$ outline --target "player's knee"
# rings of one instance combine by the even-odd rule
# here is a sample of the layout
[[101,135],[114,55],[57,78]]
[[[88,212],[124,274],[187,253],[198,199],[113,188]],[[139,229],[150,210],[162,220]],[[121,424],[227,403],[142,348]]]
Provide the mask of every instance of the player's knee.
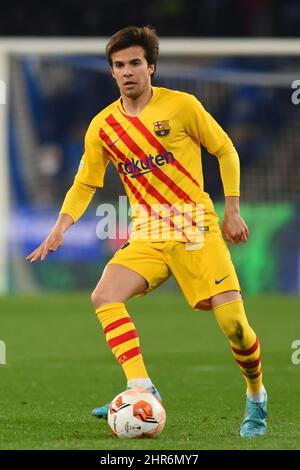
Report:
[[115,292],[111,292],[106,289],[100,289],[98,288],[93,291],[91,295],[91,300],[93,305],[95,309],[97,309],[111,303],[117,302],[121,302],[124,300]]
[[95,309],[97,309],[109,303],[110,303],[109,297],[111,297],[102,291],[103,290],[96,289],[92,292],[91,296],[91,300],[93,305]]

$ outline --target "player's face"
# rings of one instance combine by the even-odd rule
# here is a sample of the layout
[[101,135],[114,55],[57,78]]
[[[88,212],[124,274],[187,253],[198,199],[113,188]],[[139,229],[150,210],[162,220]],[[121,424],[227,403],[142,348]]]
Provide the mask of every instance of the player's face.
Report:
[[155,67],[154,65],[148,65],[143,47],[138,46],[132,46],[112,54],[112,74],[116,81],[122,95],[132,99],[136,99],[144,93],[151,85],[151,75],[154,73]]

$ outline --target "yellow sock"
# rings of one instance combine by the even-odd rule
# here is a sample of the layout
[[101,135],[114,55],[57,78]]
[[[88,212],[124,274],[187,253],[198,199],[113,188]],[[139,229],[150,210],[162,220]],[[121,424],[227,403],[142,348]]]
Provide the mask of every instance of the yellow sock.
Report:
[[128,380],[139,378],[147,378],[149,377],[145,367],[142,355],[137,331],[123,303],[119,302],[115,303],[111,303],[97,309],[96,313],[105,333],[107,342],[116,358],[121,365]]
[[229,340],[234,358],[238,364],[244,376],[247,383],[247,388],[249,392],[254,393],[260,392],[262,388],[262,375],[260,351],[260,343],[255,333],[248,323],[242,300],[237,301],[229,302],[219,306],[214,309],[215,316],[222,330]]

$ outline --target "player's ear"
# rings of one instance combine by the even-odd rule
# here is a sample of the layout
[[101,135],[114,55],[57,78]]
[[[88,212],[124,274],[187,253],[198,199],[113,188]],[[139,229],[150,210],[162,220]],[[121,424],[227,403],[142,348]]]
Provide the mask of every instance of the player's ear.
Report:
[[156,69],[156,65],[154,64],[150,64],[152,65],[148,65],[149,75],[153,76],[152,75],[154,74]]
[[111,73],[113,78],[115,79],[115,75],[113,69],[113,67],[111,67]]

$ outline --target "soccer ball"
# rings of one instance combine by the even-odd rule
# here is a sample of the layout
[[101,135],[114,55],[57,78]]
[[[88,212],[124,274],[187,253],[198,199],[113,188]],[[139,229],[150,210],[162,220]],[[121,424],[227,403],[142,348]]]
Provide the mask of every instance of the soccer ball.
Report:
[[152,438],[160,434],[164,427],[166,419],[165,410],[161,403],[153,394],[146,390],[141,388],[134,388],[125,391],[119,394],[112,400],[108,414],[108,423],[114,435],[119,438]]

